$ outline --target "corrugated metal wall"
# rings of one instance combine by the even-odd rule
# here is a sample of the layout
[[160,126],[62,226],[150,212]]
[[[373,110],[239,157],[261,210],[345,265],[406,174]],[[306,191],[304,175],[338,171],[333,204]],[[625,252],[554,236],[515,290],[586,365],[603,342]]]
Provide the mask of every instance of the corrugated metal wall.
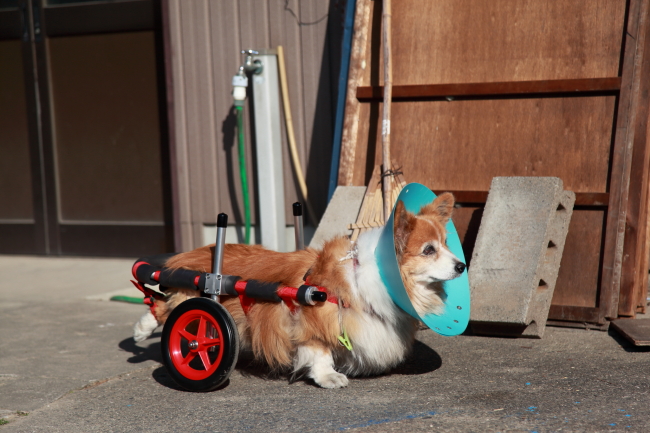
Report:
[[[170,114],[172,174],[174,187],[176,250],[187,250],[202,245],[203,224],[215,224],[217,213],[226,212],[234,223],[243,225],[243,208],[239,178],[236,127],[236,118],[232,109],[231,80],[243,60],[240,50],[284,47],[292,115],[299,154],[305,171],[311,200],[318,215],[323,213],[326,202],[337,79],[339,70],[340,46],[345,0],[295,0],[166,0],[168,80],[171,84]],[[283,123],[283,144],[285,175],[285,202],[289,205],[299,199],[297,183],[291,168],[285,128]],[[245,107],[247,167],[252,190],[253,220],[256,221],[255,193],[256,185],[254,151],[251,146],[250,110]],[[292,223],[291,211],[287,209],[287,223]]]

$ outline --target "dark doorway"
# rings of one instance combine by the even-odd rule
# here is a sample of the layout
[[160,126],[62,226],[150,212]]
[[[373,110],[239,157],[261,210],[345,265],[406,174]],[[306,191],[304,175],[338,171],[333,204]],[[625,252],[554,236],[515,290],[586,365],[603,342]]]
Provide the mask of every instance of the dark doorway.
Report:
[[172,231],[163,56],[159,2],[150,0],[97,1],[69,0],[0,0],[0,165],[0,253],[27,254],[117,256],[136,256],[172,250]]

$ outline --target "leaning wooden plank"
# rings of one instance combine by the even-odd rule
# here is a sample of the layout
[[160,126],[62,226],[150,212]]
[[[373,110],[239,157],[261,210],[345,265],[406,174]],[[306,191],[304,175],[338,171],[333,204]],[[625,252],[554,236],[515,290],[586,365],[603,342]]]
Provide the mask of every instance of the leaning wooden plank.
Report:
[[[642,57],[637,52],[637,58],[642,64],[639,75],[639,86],[637,90],[636,115],[632,127],[634,131],[628,196],[626,214],[626,221],[623,256],[618,312],[620,316],[634,316],[639,309],[645,310],[645,294],[647,290],[647,274],[646,227],[648,207],[648,189],[650,162],[650,148],[648,144],[647,129],[650,112],[648,105],[650,101],[648,94],[650,90],[650,44],[648,40],[650,36],[650,26],[646,26]],[[648,13],[646,9],[642,12]]]
[[370,17],[370,0],[357,0],[354,23],[354,29],[349,69],[345,109],[345,117],[343,126],[339,170],[338,185],[351,186],[354,172],[354,165],[358,133],[360,104],[356,97],[356,88],[361,84],[365,67],[361,64],[365,63]]
[[[648,23],[648,1],[632,0],[630,4],[630,12],[627,27],[621,90],[618,107],[618,114],[612,159],[611,180],[609,187],[610,195],[602,270],[602,282],[600,304],[608,318],[614,319],[621,315],[630,316],[635,314],[629,309],[628,294],[633,285],[627,282],[627,275],[623,275],[623,259],[627,253],[635,255],[635,253],[625,248],[625,237],[629,199],[631,170],[633,163],[632,159],[638,120],[643,109],[643,102],[640,90],[642,81],[643,59],[647,37],[650,30]],[[622,293],[624,302],[619,305]],[[628,243],[628,249],[633,247]],[[631,200],[638,200],[632,196]]]

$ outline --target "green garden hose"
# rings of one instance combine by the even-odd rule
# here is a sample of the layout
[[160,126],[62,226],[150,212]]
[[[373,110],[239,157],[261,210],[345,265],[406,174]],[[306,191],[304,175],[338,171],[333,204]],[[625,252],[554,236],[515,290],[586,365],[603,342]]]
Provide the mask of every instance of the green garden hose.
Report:
[[238,145],[240,177],[241,181],[244,206],[245,232],[244,239],[244,244],[250,244],[250,235],[251,225],[249,193],[246,167],[245,156],[244,138],[243,117],[243,106],[239,105],[235,105],[237,112]]

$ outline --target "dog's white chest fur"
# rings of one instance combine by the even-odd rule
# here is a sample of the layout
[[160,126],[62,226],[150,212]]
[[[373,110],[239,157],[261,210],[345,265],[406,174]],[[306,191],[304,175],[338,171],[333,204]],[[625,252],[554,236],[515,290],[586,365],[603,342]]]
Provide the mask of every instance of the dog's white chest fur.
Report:
[[357,242],[355,253],[356,263],[351,259],[348,274],[356,304],[363,307],[359,310],[342,310],[342,321],[344,328],[346,323],[356,322],[357,326],[353,326],[348,334],[353,347],[352,351],[347,352],[336,360],[338,370],[350,375],[358,375],[382,373],[401,363],[412,346],[415,329],[417,322],[398,307],[392,300],[380,276],[374,253],[381,234],[381,229],[375,229],[360,236]]

